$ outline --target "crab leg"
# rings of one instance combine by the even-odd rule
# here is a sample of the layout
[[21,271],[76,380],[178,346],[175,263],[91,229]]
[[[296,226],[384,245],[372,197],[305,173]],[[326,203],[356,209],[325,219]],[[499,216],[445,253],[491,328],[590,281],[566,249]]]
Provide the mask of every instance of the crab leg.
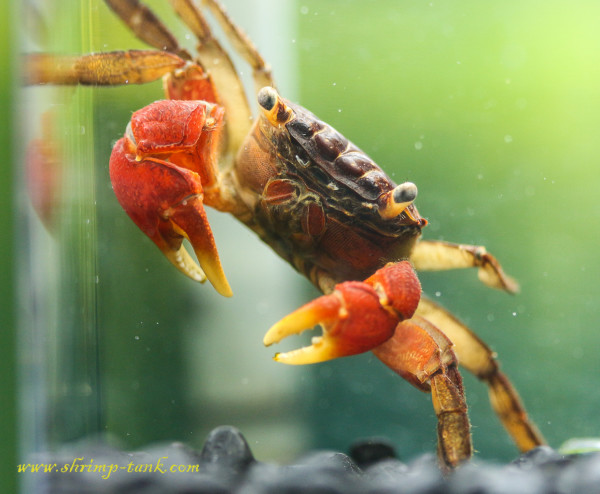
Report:
[[287,316],[271,327],[263,339],[266,346],[271,345],[292,334],[297,334],[318,324],[323,325],[323,337],[313,338],[312,345],[289,352],[277,354],[274,360],[290,364],[308,364],[365,352],[371,350],[390,338],[399,322],[412,316],[417,306],[421,291],[419,282],[409,263],[405,261],[387,265],[363,282],[346,282],[336,285],[332,293],[316,299]]
[[209,24],[199,8],[190,0],[170,0],[171,5],[182,20],[198,39],[198,61],[205,72],[209,74],[215,87],[228,89],[218,94],[218,101],[225,108],[228,119],[226,149],[225,154],[231,163],[233,158],[242,145],[251,127],[251,113],[243,85],[229,56],[218,41],[212,34]]
[[545,444],[545,440],[533,422],[528,417],[524,407],[518,394],[506,376],[501,372],[495,359],[494,352],[468,328],[443,308],[426,298],[422,297],[417,310],[417,314],[443,329],[444,333],[452,340],[461,365],[489,386],[490,400],[495,411],[505,428],[512,437],[520,451],[524,452],[541,445]]
[[119,18],[123,21],[140,40],[160,51],[167,51],[176,54],[184,60],[191,60],[191,55],[184,49],[180,47],[175,36],[170,31],[153,12],[149,7],[137,0],[104,0],[108,7],[116,13]]
[[391,369],[422,391],[431,392],[433,405],[438,421],[438,455],[443,467],[454,467],[471,457],[472,451],[470,428],[461,377],[457,369],[457,360],[452,348],[452,342],[438,329],[425,319],[416,316],[411,319],[399,323],[392,337],[373,351],[376,357]]
[[505,274],[498,261],[481,246],[465,245],[439,241],[418,241],[412,253],[410,259],[417,271],[441,270],[477,267],[479,280],[490,287],[501,289],[511,293],[516,293],[519,289],[518,283],[513,279]]
[[24,84],[28,85],[43,84],[68,85],[105,85],[142,84],[156,80],[168,73],[184,66],[185,62],[177,56],[170,53],[151,50],[130,50],[109,52],[78,56],[62,56],[50,54],[29,54],[25,57],[24,78]]
[[232,42],[236,50],[246,61],[252,68],[256,91],[266,86],[275,87],[270,68],[262,56],[248,37],[231,19],[221,4],[216,0],[203,0],[218,21],[228,37]]

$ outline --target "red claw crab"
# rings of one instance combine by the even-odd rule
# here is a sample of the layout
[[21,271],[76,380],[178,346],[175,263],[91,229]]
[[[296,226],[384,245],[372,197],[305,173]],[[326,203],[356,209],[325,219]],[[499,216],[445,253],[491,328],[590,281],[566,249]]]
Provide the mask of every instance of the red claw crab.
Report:
[[[526,451],[545,442],[529,419],[515,390],[497,365],[493,353],[473,332],[444,309],[423,296],[415,271],[476,267],[484,284],[513,293],[518,286],[483,247],[421,240],[421,232],[427,224],[414,206],[418,188],[410,181],[396,186],[379,166],[348,139],[306,109],[279,96],[266,63],[245,35],[239,30],[216,0],[204,0],[203,5],[211,11],[238,52],[252,67],[260,114],[253,121],[243,86],[227,53],[214,37],[202,11],[190,0],[171,0],[174,9],[199,41],[197,57],[190,56],[146,6],[135,0],[106,0],[108,5],[142,39],[158,50],[103,53],[66,59],[41,55],[29,57],[30,82],[108,85],[147,82],[163,76],[166,98],[135,112],[123,137],[115,144],[110,161],[110,175],[116,197],[128,215],[179,271],[200,282],[206,279],[224,296],[232,296],[205,211],[205,205],[234,215],[325,294],[275,323],[263,339],[266,346],[320,324],[324,333],[309,346],[275,356],[277,361],[289,364],[308,364],[370,351],[385,364],[420,390],[431,393],[438,424],[438,452],[442,466],[455,467],[472,455],[470,427],[458,364],[488,384],[492,405],[520,450]],[[185,238],[192,244],[198,265],[182,245]]]

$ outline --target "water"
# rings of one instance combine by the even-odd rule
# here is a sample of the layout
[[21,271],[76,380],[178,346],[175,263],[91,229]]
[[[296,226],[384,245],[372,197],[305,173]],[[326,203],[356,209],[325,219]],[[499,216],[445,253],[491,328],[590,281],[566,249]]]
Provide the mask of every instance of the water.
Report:
[[[100,436],[130,449],[158,441],[182,441],[201,444],[207,431],[224,422],[236,422],[262,441],[259,447],[266,454],[293,455],[301,443],[302,429],[295,412],[281,417],[263,412],[272,407],[272,393],[279,393],[277,411],[292,404],[295,396],[292,373],[271,361],[272,351],[262,348],[262,334],[276,319],[297,306],[294,284],[286,281],[296,276],[244,227],[225,215],[209,214],[227,274],[237,298],[231,300],[218,296],[209,285],[200,285],[180,276],[126,216],[114,197],[108,176],[108,161],[113,143],[122,135],[132,112],[163,96],[159,82],[140,87],[105,88],[40,86],[22,88],[18,95],[16,124],[20,134],[18,153],[21,163],[16,169],[17,280],[18,300],[20,459],[28,458],[35,452],[60,449],[64,444]],[[77,54],[141,47],[101,1],[65,2],[57,1],[30,3],[26,12],[28,30],[20,33],[25,53]],[[167,4],[156,3],[158,11],[172,25],[179,25]],[[282,439],[290,432],[297,439],[291,448]],[[277,293],[257,289],[270,284]],[[24,492],[35,490],[43,486],[24,486]]]

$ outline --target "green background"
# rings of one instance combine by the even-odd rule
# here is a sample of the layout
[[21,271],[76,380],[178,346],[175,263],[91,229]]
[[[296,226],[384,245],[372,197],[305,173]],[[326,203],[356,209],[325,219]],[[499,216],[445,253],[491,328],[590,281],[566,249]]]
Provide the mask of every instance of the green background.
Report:
[[[272,5],[256,1],[254,15],[245,15],[240,2],[224,2],[271,62],[282,93],[296,100],[338,129],[376,160],[397,182],[414,181],[419,187],[418,209],[429,221],[424,237],[485,245],[521,283],[521,293],[512,296],[480,286],[473,272],[424,273],[421,278],[425,291],[465,320],[498,353],[503,369],[514,382],[529,411],[553,447],[572,437],[600,436],[597,411],[600,404],[597,319],[598,229],[600,225],[598,132],[600,122],[599,5],[595,1],[494,3],[469,1],[434,2],[380,1],[309,1],[285,3],[286,21],[258,24]],[[428,396],[411,388],[368,354],[310,367],[289,368],[269,361],[274,351],[260,347],[267,326],[316,294],[306,281],[292,273],[267,280],[267,273],[289,271],[241,225],[214,214],[215,235],[236,297],[224,302],[206,286],[197,286],[178,275],[127,219],[112,195],[108,178],[108,155],[132,111],[161,96],[159,83],[145,87],[105,89],[25,89],[24,99],[63,109],[56,123],[65,156],[65,176],[54,225],[45,229],[28,208],[21,178],[14,199],[28,216],[28,227],[11,234],[12,215],[2,215],[2,335],[3,394],[13,394],[12,275],[28,286],[33,278],[27,270],[12,271],[13,239],[17,235],[18,254],[26,257],[37,251],[19,248],[30,239],[45,239],[51,252],[46,262],[58,268],[37,277],[53,320],[42,324],[22,315],[21,331],[49,331],[51,344],[39,346],[48,381],[22,389],[45,396],[50,405],[43,419],[49,425],[42,441],[52,445],[93,432],[107,433],[123,447],[135,448],[156,440],[183,440],[199,447],[207,430],[224,422],[240,426],[260,459],[290,459],[309,448],[346,449],[354,439],[374,435],[390,437],[403,459],[435,449],[435,418]],[[141,47],[99,1],[71,4],[48,18],[58,26],[42,43],[55,51],[82,52]],[[484,385],[465,375],[475,447],[481,457],[506,461],[517,454],[490,410]],[[4,211],[11,211],[9,166],[3,166],[1,183]],[[14,439],[14,415],[4,406],[3,432]],[[3,107],[11,101],[8,70],[3,70]],[[6,122],[3,149],[10,149],[12,127]],[[160,7],[170,25],[177,23],[164,6]],[[10,463],[15,461],[11,448],[5,448]],[[20,146],[37,131],[34,125]]]
[[11,122],[13,108],[12,101],[12,48],[14,44],[11,38],[13,34],[9,2],[1,2],[0,7],[0,147],[3,151],[3,164],[0,168],[0,207],[4,213],[0,217],[0,230],[1,234],[0,249],[0,336],[2,340],[0,347],[0,398],[2,402],[0,406],[0,488],[1,492],[16,492],[16,480],[15,465],[17,461],[15,446],[17,437],[15,400],[16,392],[16,375],[15,371],[16,361],[14,322],[13,263],[13,233],[12,179],[13,133]]
[[[419,186],[418,210],[431,221],[423,237],[484,245],[500,259],[507,271],[521,281],[521,293],[513,297],[480,287],[472,273],[429,273],[421,275],[424,290],[464,319],[492,346],[548,441],[555,447],[570,436],[598,435],[599,334],[593,329],[598,318],[597,287],[600,206],[596,191],[600,180],[598,62],[600,5],[593,2],[524,2],[497,3],[485,2],[389,2],[359,3],[312,4],[300,19],[308,34],[300,49],[303,78],[301,102],[352,138],[398,181],[411,180]],[[364,356],[364,369],[349,361],[332,363],[337,390],[346,383],[349,392],[331,399],[337,410],[326,410],[316,422],[322,435],[340,437],[344,428],[351,437],[365,431],[388,435],[390,422],[397,437],[410,443],[418,435],[431,451],[430,427],[421,427],[421,420],[431,420],[426,397],[409,398],[410,386],[368,374],[371,357]],[[467,376],[465,380],[476,448],[484,457],[507,458],[514,454],[506,437],[500,435],[482,386]],[[405,423],[419,423],[407,432]],[[357,398],[366,388],[367,400]]]

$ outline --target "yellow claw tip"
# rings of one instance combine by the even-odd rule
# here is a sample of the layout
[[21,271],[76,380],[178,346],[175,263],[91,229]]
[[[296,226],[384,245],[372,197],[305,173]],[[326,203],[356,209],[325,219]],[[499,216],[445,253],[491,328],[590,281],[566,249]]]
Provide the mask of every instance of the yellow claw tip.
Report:
[[217,292],[221,295],[225,297],[232,297],[233,293],[231,288],[229,284],[225,278],[221,280],[213,280],[209,278],[209,280]]
[[231,297],[233,293],[224,273],[218,256],[212,254],[211,252],[207,253],[199,249],[195,249],[196,256],[200,263],[200,265],[208,280],[218,293],[226,297]]
[[272,326],[267,332],[264,336],[263,343],[265,346],[269,346],[280,341],[282,338],[279,328],[281,321]]
[[319,324],[323,325],[323,337],[313,337],[312,345],[287,352],[276,354],[274,358],[277,362],[294,365],[315,363],[333,359],[348,354],[348,350],[338,338],[332,337],[328,330],[331,324],[343,317],[344,309],[338,296],[333,295],[326,295],[312,301],[286,316],[272,326],[265,335],[263,341],[266,346],[277,343],[286,337],[292,335],[296,335]]
[[322,311],[317,310],[314,304],[309,303],[283,318],[272,326],[267,332],[264,337],[263,342],[266,346],[279,342],[287,336],[299,334],[308,329],[312,328],[326,320]]
[[203,283],[207,280],[205,273],[191,257],[183,245],[177,250],[171,250],[166,248],[162,249],[164,255],[178,270],[193,280],[202,283]]
[[274,360],[278,362],[290,365],[301,365],[318,363],[344,356],[346,355],[336,346],[334,341],[326,337],[319,338],[311,345],[287,352],[279,352],[274,356]]
[[226,297],[234,296],[232,290],[223,272],[220,268],[220,263],[216,262],[209,258],[203,258],[205,270],[202,269],[193,259],[183,245],[177,250],[163,249],[163,253],[172,264],[181,272],[196,282],[204,283],[208,279],[218,293]]

